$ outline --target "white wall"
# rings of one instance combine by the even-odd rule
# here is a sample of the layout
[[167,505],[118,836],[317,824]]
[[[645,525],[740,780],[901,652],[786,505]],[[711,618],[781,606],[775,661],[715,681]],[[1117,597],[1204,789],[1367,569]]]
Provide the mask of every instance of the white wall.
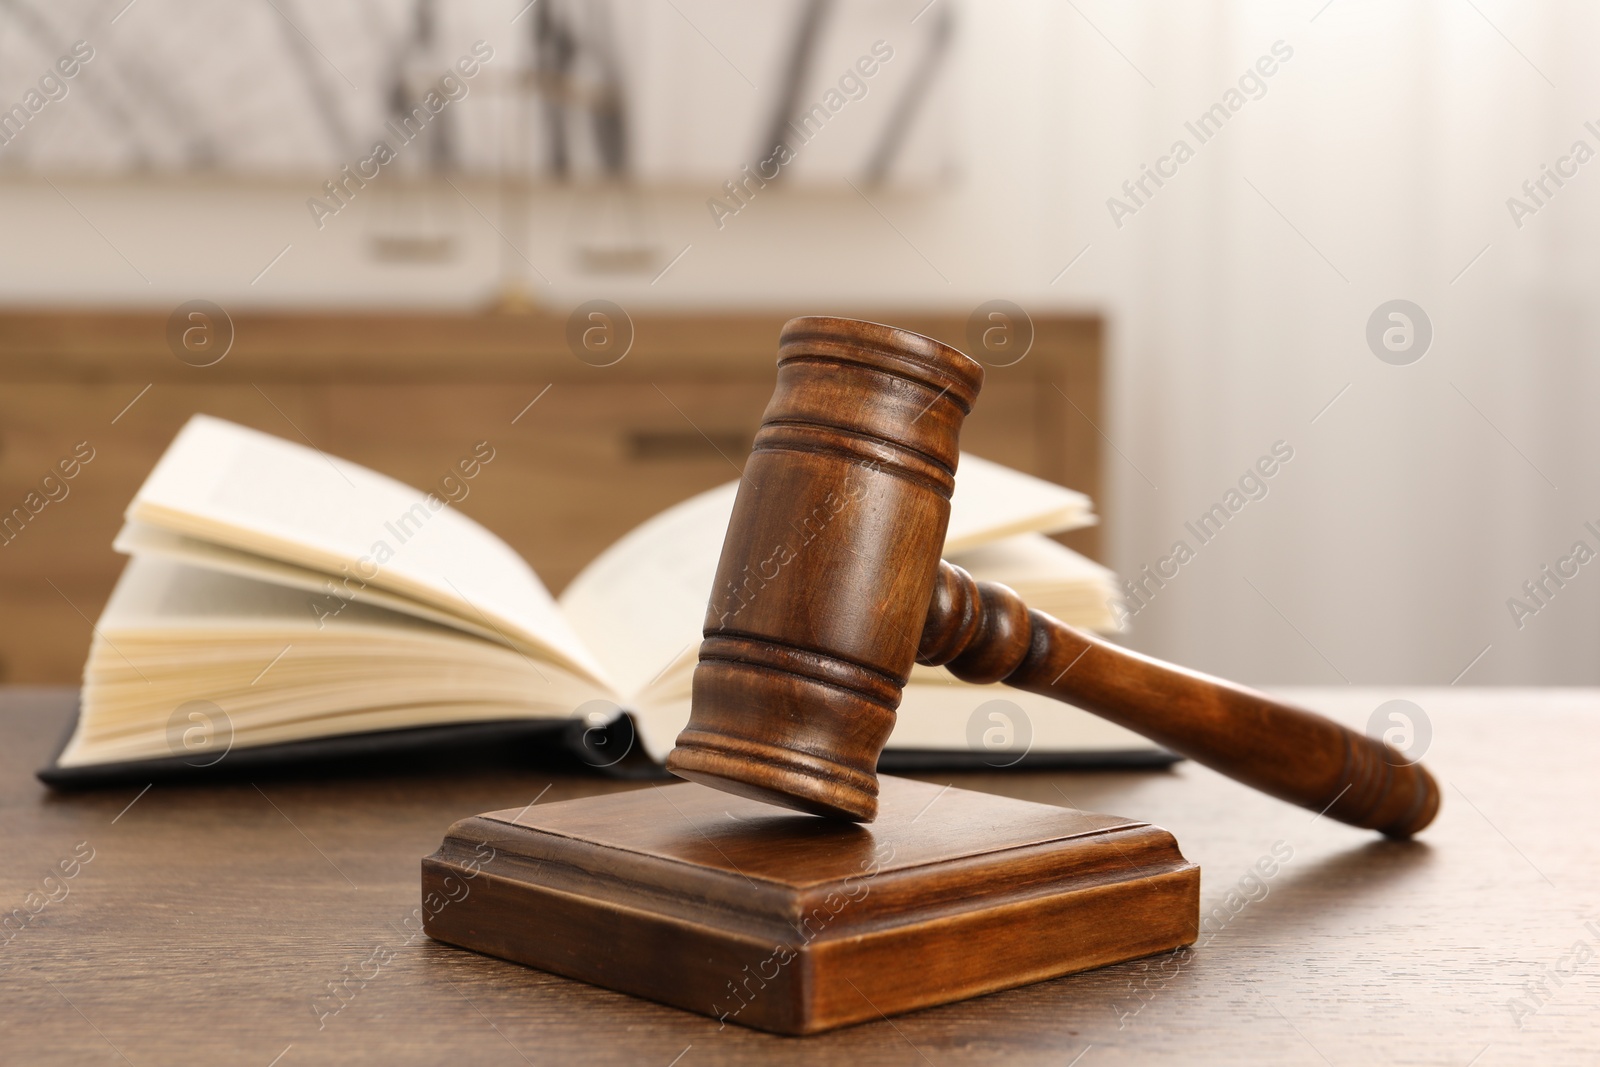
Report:
[[[1087,192],[1064,211],[1064,225],[1094,236],[1117,326],[1114,437],[1130,461],[1111,460],[1117,566],[1126,573],[1159,559],[1193,519],[1279,438],[1297,450],[1262,501],[1248,505],[1136,619],[1139,644],[1163,655],[1259,681],[1437,682],[1463,682],[1595,683],[1600,625],[1600,567],[1587,567],[1519,630],[1505,602],[1579,539],[1600,546],[1581,524],[1600,515],[1594,475],[1595,323],[1582,295],[1597,277],[1593,247],[1600,164],[1585,166],[1537,215],[1514,226],[1505,199],[1580,137],[1600,149],[1582,121],[1600,118],[1596,68],[1582,50],[1596,29],[1593,10],[1572,5],[1318,3],[1079,7],[1156,83],[1153,89],[1108,47],[1069,81],[1098,86],[1100,107],[1088,117],[1066,105],[1060,121],[1081,123],[1060,159],[1083,161],[1102,202],[1279,38],[1295,55],[1166,188],[1117,230]],[[1400,296],[1422,305],[1435,327],[1432,349],[1413,366],[1387,366],[1366,348],[1364,325],[1378,304]],[[1085,20],[1065,11],[1059,32],[1082,34]]]
[[[932,120],[953,124],[965,151],[961,179],[942,192],[882,194],[761,195],[719,232],[704,205],[714,188],[654,192],[642,210],[664,261],[693,246],[659,281],[583,276],[570,246],[597,211],[593,197],[559,191],[541,197],[519,247],[547,278],[535,294],[556,309],[605,295],[629,307],[761,305],[816,311],[903,303],[964,310],[995,296],[1032,308],[1100,308],[1110,317],[1113,360],[1106,449],[1112,562],[1126,574],[1163,558],[1193,520],[1279,439],[1293,445],[1294,459],[1137,614],[1130,642],[1151,652],[1253,682],[1450,683],[1488,646],[1460,683],[1600,683],[1600,564],[1586,567],[1519,631],[1505,601],[1581,537],[1600,550],[1595,448],[1596,328],[1584,298],[1596,279],[1595,226],[1600,160],[1587,166],[1518,230],[1504,201],[1579,136],[1588,117],[1600,127],[1600,73],[1584,52],[1598,18],[1584,6],[1549,3],[1208,3],[1012,2],[966,8],[957,106]],[[495,292],[506,245],[472,208],[454,202],[463,254],[443,266],[376,266],[366,254],[377,194],[316,229],[304,205],[321,178],[265,186],[12,180],[0,186],[0,298],[14,304],[66,302],[169,305],[202,296],[231,307],[285,303],[472,306]],[[1295,53],[1150,202],[1117,228],[1105,203],[1279,39]],[[1435,326],[1431,351],[1411,367],[1380,363],[1363,340],[1369,313],[1396,296],[1420,303]],[[479,211],[500,223],[493,189],[463,184]]]

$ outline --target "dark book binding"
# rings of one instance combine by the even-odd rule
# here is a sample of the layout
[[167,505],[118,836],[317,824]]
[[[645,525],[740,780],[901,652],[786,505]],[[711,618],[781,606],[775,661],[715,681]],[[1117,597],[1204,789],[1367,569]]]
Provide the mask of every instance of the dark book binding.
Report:
[[632,718],[625,714],[604,727],[593,727],[578,719],[495,720],[366,732],[228,749],[221,754],[177,754],[167,757],[68,767],[56,763],[71,734],[70,727],[50,765],[35,772],[40,781],[58,790],[77,790],[158,782],[223,782],[286,777],[312,778],[424,772],[439,773],[542,767],[561,772],[591,772],[619,779],[668,778],[666,771],[638,746]]
[[[671,776],[639,746],[632,717],[625,715],[600,728],[576,719],[496,720],[347,734],[226,750],[220,755],[177,754],[167,757],[68,767],[53,762],[35,773],[44,784],[65,791],[165,782],[225,782],[272,778],[316,778],[405,773],[442,773],[540,767],[559,772],[590,773],[621,779],[664,779]],[[888,750],[882,752],[878,768],[885,773],[952,771],[1147,769],[1169,766],[1181,757],[1159,749],[1103,751],[1031,751],[1021,755],[953,750]],[[57,749],[57,760],[71,735],[70,727]]]

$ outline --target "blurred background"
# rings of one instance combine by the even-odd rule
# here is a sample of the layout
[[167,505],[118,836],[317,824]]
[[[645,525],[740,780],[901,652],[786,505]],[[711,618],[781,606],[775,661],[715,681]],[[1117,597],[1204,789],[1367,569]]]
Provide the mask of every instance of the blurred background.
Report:
[[2,2],[0,20],[0,508],[11,514],[55,463],[86,441],[93,453],[67,494],[0,534],[0,670],[8,682],[73,682],[120,561],[108,548],[128,498],[187,415],[208,410],[426,485],[480,438],[508,455],[460,506],[519,548],[555,591],[605,545],[658,509],[729,478],[769,395],[778,325],[796,313],[856,314],[934,333],[991,365],[967,449],[1091,493],[1103,523],[1066,540],[1128,578],[1125,641],[1144,651],[1254,684],[1600,684],[1600,514],[1595,311],[1600,71],[1588,54],[1600,22],[1593,5],[1499,0],[1115,3],[1098,0],[792,0],[752,6],[727,0],[334,0]]

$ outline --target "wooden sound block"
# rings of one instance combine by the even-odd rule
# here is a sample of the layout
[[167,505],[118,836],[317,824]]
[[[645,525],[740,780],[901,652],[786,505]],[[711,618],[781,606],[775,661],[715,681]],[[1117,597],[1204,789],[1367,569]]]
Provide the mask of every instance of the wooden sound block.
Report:
[[425,930],[435,939],[740,1024],[784,1034],[813,1033],[1161,952],[1192,942],[1197,932],[1199,869],[1183,858],[1171,834],[1145,823],[884,776],[877,822],[861,825],[801,815],[687,782],[479,816],[452,825],[439,851],[421,861]]

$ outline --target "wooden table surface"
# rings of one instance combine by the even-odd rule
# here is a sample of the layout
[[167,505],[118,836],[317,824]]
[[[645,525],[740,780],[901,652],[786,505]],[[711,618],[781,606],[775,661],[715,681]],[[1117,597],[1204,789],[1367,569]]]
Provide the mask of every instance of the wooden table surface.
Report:
[[[1445,790],[1442,815],[1416,844],[1390,843],[1252,793],[1196,765],[1157,772],[926,775],[929,780],[1147,819],[1168,828],[1203,871],[1202,911],[1223,910],[1191,953],[1117,966],[806,1039],[773,1037],[434,943],[413,934],[420,862],[457,817],[632,786],[542,772],[152,788],[57,796],[32,778],[65,729],[74,696],[65,690],[0,690],[0,822],[6,835],[0,906],[24,912],[53,897],[0,947],[0,1060],[19,1063],[250,1064],[626,1063],[632,1067],[694,1067],[714,1063],[996,1063],[1467,1064],[1600,1063],[1600,771],[1600,692],[1575,690],[1302,690],[1288,695],[1360,727],[1381,701],[1402,695],[1422,707],[1432,727],[1427,759]],[[1252,872],[1275,849],[1293,854],[1267,879]]]

